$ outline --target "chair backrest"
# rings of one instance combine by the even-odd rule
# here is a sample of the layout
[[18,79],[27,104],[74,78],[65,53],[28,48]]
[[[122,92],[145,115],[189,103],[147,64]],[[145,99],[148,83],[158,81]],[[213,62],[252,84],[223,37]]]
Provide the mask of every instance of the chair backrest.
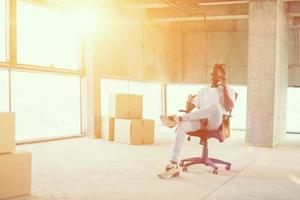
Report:
[[224,116],[223,118],[222,127],[223,125],[222,129],[222,133],[224,137],[225,138],[229,138],[230,136],[230,117],[232,116]]
[[[223,131],[224,138],[229,138],[230,136],[230,118],[232,117],[231,114],[232,110],[230,110],[229,113],[229,115],[224,115],[223,117],[223,121],[222,125],[223,127],[222,131]],[[237,92],[236,94],[235,92],[235,102],[238,96]]]

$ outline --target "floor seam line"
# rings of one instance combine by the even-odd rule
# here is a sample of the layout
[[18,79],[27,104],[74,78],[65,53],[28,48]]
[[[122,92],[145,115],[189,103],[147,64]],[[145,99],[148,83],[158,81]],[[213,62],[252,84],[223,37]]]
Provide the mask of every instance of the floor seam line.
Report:
[[207,198],[216,191],[229,182],[235,177],[248,167],[253,164],[256,160],[254,160],[252,161],[245,166],[234,175],[227,180],[225,182],[218,186],[203,197],[202,200],[206,199]]

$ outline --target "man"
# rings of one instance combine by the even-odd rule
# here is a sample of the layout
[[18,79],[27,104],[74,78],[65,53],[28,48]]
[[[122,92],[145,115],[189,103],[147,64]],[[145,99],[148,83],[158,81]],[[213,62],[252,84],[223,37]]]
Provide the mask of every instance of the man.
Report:
[[[234,106],[235,93],[233,89],[227,86],[227,74],[226,69],[224,64],[215,64],[212,71],[210,80],[211,84],[210,86],[203,88],[198,92],[196,96],[189,96],[187,103],[187,110],[185,110],[186,113],[181,116],[161,116],[162,123],[167,126],[171,128],[177,125],[175,143],[174,141],[170,163],[165,167],[165,172],[158,176],[163,179],[168,178],[179,176],[178,160],[180,152],[182,146],[187,132],[195,131],[204,128],[208,130],[216,130],[221,126],[223,118],[223,114],[229,114],[229,112]],[[208,123],[205,125],[199,121],[204,121],[205,119]],[[196,108],[192,113],[191,111],[195,108]],[[222,137],[222,142],[224,139]]]

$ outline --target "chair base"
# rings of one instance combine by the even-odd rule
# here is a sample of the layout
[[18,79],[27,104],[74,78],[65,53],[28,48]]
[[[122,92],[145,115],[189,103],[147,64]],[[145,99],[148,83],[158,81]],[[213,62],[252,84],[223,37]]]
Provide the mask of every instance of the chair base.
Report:
[[182,167],[183,171],[187,172],[188,167],[192,165],[199,164],[203,164],[207,166],[209,166],[213,168],[213,174],[218,174],[218,166],[215,164],[221,164],[226,165],[225,168],[226,170],[230,170],[231,168],[231,163],[221,160],[213,158],[195,157],[191,158],[181,160],[180,166]]

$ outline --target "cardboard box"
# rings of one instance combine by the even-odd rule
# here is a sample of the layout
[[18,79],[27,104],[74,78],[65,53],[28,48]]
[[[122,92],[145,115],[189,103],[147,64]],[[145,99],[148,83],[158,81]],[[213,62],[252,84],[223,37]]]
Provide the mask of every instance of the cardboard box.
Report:
[[31,193],[31,152],[14,152],[16,153],[1,154],[0,157],[0,199],[10,198],[23,195],[27,195]]
[[143,96],[141,95],[120,94],[119,94],[112,94],[110,97],[110,117],[113,117],[123,119],[133,119],[137,118],[138,119],[142,118],[143,112]]
[[1,112],[0,115],[0,154],[4,153],[8,153],[16,151],[15,150],[15,114],[11,112]]
[[104,116],[103,115],[101,122],[101,135],[103,139],[110,141],[114,141],[114,124],[115,118]]
[[115,141],[118,142],[129,144],[153,144],[154,142],[154,120],[142,119],[115,119]]

